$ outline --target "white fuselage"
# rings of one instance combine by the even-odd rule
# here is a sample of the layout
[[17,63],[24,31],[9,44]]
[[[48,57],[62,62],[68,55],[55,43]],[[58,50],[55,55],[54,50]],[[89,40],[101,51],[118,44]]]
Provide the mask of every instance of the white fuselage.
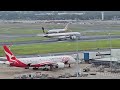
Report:
[[46,66],[46,65],[51,67],[52,66],[59,67],[59,68],[64,66],[64,64],[69,64],[69,65],[75,62],[75,60],[72,56],[68,55],[53,56],[40,57],[36,57],[24,58],[16,58],[14,55],[6,45],[3,45],[4,51],[6,55],[6,57],[8,61],[0,62],[0,63],[7,64],[11,66],[20,67],[25,67],[26,68],[33,67],[37,68],[36,67],[38,68],[42,66]]
[[56,64],[57,62],[61,62],[66,63],[64,62],[68,61],[68,63],[74,63],[75,61],[75,59],[71,56],[66,55],[62,56],[51,56],[43,57],[39,57],[25,58],[19,58],[18,60],[25,64],[27,64],[31,63],[31,65],[35,65],[40,64],[40,65],[51,64]]
[[80,35],[80,33],[78,32],[68,32],[64,33],[55,33],[49,34],[45,34],[46,37],[50,37],[61,36],[65,36],[76,35]]

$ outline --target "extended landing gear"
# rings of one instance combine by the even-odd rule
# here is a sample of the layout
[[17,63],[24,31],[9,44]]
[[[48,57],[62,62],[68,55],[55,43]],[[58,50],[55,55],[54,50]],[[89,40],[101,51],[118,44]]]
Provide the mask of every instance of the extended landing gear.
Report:
[[46,68],[43,68],[44,71],[48,71],[50,69]]
[[70,63],[68,67],[72,67],[70,65]]
[[29,67],[25,67],[25,69],[29,69]]
[[29,69],[29,68],[31,64],[30,62],[27,66],[26,68],[25,66],[25,69]]
[[50,69],[51,72],[54,68],[51,64]]
[[71,66],[68,62],[67,60],[64,64],[69,65],[68,67],[70,68]]
[[32,69],[34,70],[38,70],[38,68],[36,67],[34,68]]
[[58,39],[58,41],[62,41],[62,39]]

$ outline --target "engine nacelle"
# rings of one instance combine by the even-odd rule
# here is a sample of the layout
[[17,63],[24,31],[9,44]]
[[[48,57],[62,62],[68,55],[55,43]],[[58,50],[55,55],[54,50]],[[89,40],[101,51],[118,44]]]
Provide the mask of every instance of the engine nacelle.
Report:
[[65,64],[61,62],[58,62],[56,66],[56,68],[64,68],[65,66]]
[[73,36],[70,36],[70,39],[76,40],[74,39],[78,38],[74,35],[71,35]]

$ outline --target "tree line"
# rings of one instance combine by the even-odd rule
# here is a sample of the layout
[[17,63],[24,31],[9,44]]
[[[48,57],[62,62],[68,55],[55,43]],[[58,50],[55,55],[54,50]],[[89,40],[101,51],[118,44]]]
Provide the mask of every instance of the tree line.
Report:
[[[65,19],[70,20],[68,19],[75,20],[84,20],[97,19],[101,19],[102,15],[101,17],[101,11],[70,11],[72,12],[66,11],[67,12],[63,11],[54,11],[56,12],[52,11],[0,11],[0,19],[3,20],[17,20],[15,19],[20,20],[67,20]],[[106,20],[110,20],[114,18],[119,18],[120,16],[120,12],[118,11],[105,11],[104,14],[104,19]],[[77,13],[75,12],[80,13],[85,13],[81,15],[73,14],[69,14],[72,13]],[[67,14],[62,14],[60,15],[57,13],[65,13]]]

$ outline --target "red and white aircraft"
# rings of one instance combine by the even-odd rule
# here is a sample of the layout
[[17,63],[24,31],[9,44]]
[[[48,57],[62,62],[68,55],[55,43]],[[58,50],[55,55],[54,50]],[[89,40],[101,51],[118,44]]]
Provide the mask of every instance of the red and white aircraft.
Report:
[[34,57],[26,58],[21,58],[17,59],[15,56],[6,45],[3,45],[4,51],[6,55],[8,61],[1,61],[0,63],[7,64],[11,66],[20,67],[24,67],[22,68],[28,69],[29,67],[33,67],[33,69],[38,69],[39,67],[43,67],[50,66],[50,69],[57,68],[64,68],[65,64],[68,64],[70,68],[70,64],[75,63],[75,59],[71,56],[68,55],[54,56],[38,57]]

